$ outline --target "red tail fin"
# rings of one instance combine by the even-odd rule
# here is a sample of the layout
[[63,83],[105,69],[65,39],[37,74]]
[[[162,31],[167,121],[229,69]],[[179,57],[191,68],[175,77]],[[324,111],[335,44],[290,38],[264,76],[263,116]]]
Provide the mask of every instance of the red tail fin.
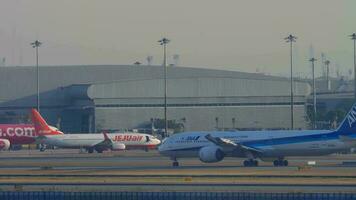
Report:
[[54,135],[63,134],[63,133],[54,127],[48,125],[45,120],[44,120],[40,114],[36,109],[32,109],[31,112],[31,117],[35,127],[35,129],[39,136],[50,135]]

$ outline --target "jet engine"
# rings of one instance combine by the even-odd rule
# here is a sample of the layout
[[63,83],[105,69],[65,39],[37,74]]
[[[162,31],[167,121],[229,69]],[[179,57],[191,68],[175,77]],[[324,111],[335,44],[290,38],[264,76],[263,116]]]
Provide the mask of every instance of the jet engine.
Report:
[[125,150],[126,147],[125,144],[121,143],[113,143],[112,146],[112,150],[114,151],[118,151]]
[[222,151],[220,147],[216,146],[208,146],[201,148],[199,152],[199,157],[202,162],[209,163],[217,162],[221,161],[224,157],[225,155],[223,151]]
[[8,150],[10,147],[10,141],[6,139],[0,139],[0,150]]

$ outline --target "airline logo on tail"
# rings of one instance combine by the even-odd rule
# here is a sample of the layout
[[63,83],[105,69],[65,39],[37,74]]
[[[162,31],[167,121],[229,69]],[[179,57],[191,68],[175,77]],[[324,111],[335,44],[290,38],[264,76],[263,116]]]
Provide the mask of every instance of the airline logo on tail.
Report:
[[343,135],[354,134],[356,134],[356,103],[355,103],[350,110],[342,122],[337,130],[337,132],[338,132]]
[[60,131],[56,128],[48,125],[45,120],[44,120],[40,114],[36,109],[32,109],[31,112],[31,116],[33,123],[35,127],[35,129],[39,136],[50,135],[57,135],[62,134],[64,133]]

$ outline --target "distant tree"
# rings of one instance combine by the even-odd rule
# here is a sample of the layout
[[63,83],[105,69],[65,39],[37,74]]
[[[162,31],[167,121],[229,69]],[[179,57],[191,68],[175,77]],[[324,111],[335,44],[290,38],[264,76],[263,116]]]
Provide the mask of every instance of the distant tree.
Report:
[[[317,113],[316,120],[319,123],[326,124],[329,126],[325,127],[318,127],[321,128],[337,128],[337,127],[342,121],[345,117],[352,105],[352,102],[348,101],[343,101],[343,102],[337,105],[336,107],[337,109],[332,110],[328,111],[327,112],[325,108],[323,109],[321,108],[317,109]],[[308,106],[307,109],[307,120],[311,127],[312,127],[313,120],[314,122],[313,106]]]

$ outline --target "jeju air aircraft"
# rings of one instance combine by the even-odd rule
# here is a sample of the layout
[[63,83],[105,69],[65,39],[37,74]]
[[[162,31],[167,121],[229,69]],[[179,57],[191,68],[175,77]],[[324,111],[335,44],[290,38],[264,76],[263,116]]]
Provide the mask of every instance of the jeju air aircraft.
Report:
[[[6,150],[10,148],[10,145],[14,145],[31,144],[36,142],[36,138],[42,134],[37,134],[37,133],[33,124],[0,124],[0,150]],[[41,133],[45,135],[48,134],[64,134],[54,127],[50,127],[48,128],[52,131],[45,133]]]
[[150,149],[155,149],[160,144],[160,140],[155,137],[151,135],[138,133],[98,133],[63,134],[50,134],[44,135],[42,134],[52,132],[49,126],[36,109],[31,109],[31,116],[35,126],[35,130],[40,133],[42,133],[41,142],[47,145],[55,146],[61,148],[82,149],[86,149],[88,153],[92,153],[95,151],[99,153],[108,150],[116,151],[128,149],[143,149],[147,151]]
[[159,152],[163,155],[171,158],[173,162],[173,166],[179,166],[177,158],[194,157],[199,158],[202,162],[209,163],[222,161],[226,157],[238,157],[247,158],[243,163],[246,167],[254,166],[258,166],[258,159],[265,161],[273,161],[274,166],[288,166],[288,161],[284,158],[288,157],[299,156],[303,157],[310,156],[320,156],[347,151],[356,146],[356,105],[355,103],[339,127],[335,130],[292,130],[288,131],[284,130],[276,131],[214,131],[188,132],[177,134],[165,139],[159,148]]

